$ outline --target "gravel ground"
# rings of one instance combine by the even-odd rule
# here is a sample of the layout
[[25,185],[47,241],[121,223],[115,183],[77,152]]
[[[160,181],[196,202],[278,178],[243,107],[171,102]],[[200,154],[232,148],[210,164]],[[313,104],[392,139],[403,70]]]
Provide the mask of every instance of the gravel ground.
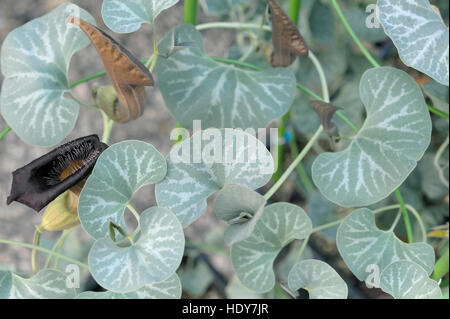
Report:
[[[15,202],[6,207],[6,198],[9,194],[12,177],[11,172],[45,153],[51,149],[28,145],[20,139],[11,131],[0,143],[0,238],[28,243],[32,243],[35,226],[40,223],[41,217],[28,207]],[[157,87],[147,90],[147,107],[142,117],[130,125],[116,125],[111,136],[110,144],[127,139],[137,139],[153,144],[164,156],[168,153],[172,144],[169,138],[169,133],[175,123],[167,109]],[[65,1],[57,0],[0,0],[0,46],[9,32],[30,20],[45,14]],[[128,35],[115,34],[105,27],[101,19],[101,1],[83,0],[73,0],[73,2],[91,13],[97,20],[99,27],[105,30],[139,58],[147,58],[152,53],[152,28],[147,24],[138,32]],[[71,82],[104,68],[93,46],[88,48],[76,54],[72,60],[70,74]],[[30,250],[10,245],[0,245],[0,268],[7,268],[30,273]],[[101,136],[103,122],[100,114],[95,111],[81,108],[76,127],[64,142],[79,137],[95,133]],[[211,30],[203,32],[206,49],[209,54],[222,57],[234,40],[234,31]],[[157,34],[159,40],[172,28],[182,23],[183,15],[182,1],[176,6],[163,12],[157,19]],[[188,236],[200,241],[206,232],[218,223],[209,209],[206,214],[185,231]],[[153,187],[149,186],[140,190],[133,198],[132,203],[139,212],[148,207],[155,205]],[[72,93],[87,104],[92,104],[90,89],[93,82],[76,87]],[[229,262],[214,256],[213,261],[219,270],[230,274]],[[215,21],[200,12],[198,18],[199,23]],[[7,126],[0,114],[0,131]],[[97,81],[103,84],[107,83],[106,77]],[[0,74],[0,84],[3,78]]]

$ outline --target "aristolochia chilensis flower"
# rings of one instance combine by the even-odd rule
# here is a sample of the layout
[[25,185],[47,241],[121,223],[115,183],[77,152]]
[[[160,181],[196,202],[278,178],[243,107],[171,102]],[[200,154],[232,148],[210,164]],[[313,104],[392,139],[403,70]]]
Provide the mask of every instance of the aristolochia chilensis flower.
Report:
[[18,169],[12,173],[13,177],[11,192],[7,200],[8,205],[14,201],[22,203],[39,212],[44,207],[58,196],[67,190],[73,187],[74,192],[79,194],[81,187],[77,186],[80,182],[84,184],[84,180],[92,170],[98,157],[108,146],[100,141],[97,135],[92,135],[74,140],[63,145],[23,167]]

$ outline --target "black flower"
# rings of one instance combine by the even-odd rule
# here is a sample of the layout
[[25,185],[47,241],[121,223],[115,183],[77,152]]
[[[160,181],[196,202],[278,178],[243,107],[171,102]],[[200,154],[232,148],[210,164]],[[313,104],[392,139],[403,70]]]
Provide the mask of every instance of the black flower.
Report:
[[23,167],[18,169],[12,173],[13,177],[11,192],[7,200],[8,205],[13,201],[17,201],[30,207],[39,212],[44,207],[58,196],[67,190],[76,185],[86,177],[92,170],[98,157],[108,146],[100,141],[97,135],[91,135],[71,141],[61,146]]

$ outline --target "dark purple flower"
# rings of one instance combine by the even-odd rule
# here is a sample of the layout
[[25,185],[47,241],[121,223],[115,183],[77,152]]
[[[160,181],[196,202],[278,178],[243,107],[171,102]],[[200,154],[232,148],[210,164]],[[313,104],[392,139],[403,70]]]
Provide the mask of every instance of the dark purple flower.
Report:
[[12,173],[13,177],[11,192],[7,200],[8,205],[14,201],[22,203],[39,212],[44,207],[58,196],[68,189],[76,185],[85,178],[92,170],[99,156],[108,146],[100,141],[97,135],[90,135],[69,142],[44,155]]

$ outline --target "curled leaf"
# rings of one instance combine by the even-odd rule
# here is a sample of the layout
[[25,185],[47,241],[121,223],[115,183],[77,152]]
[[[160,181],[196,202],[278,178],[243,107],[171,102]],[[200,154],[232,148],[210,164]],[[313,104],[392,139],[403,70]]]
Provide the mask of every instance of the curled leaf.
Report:
[[225,186],[219,193],[214,204],[214,211],[217,217],[229,223],[230,225],[226,230],[224,236],[225,242],[229,245],[244,239],[250,236],[258,220],[263,213],[266,200],[262,195],[251,189],[240,185],[231,184]]
[[13,201],[17,201],[39,211],[59,195],[78,184],[81,181],[91,172],[98,157],[108,146],[100,141],[97,135],[92,135],[71,141],[59,147],[25,166],[14,171],[11,192],[7,200],[8,205]]
[[308,48],[296,25],[283,10],[276,0],[267,0],[268,4],[270,8],[273,26],[272,39],[274,47],[274,51],[271,58],[271,65],[274,67],[287,67],[295,61],[296,56],[308,56]]
[[120,103],[116,105],[113,109],[108,111],[112,115],[111,117],[115,122],[125,123],[137,119],[142,115],[145,104],[145,86],[153,86],[154,82],[150,71],[136,58],[131,53],[112,38],[101,30],[94,26],[76,17],[68,16],[68,22],[77,25],[88,35],[101,57],[107,73],[117,93]]

